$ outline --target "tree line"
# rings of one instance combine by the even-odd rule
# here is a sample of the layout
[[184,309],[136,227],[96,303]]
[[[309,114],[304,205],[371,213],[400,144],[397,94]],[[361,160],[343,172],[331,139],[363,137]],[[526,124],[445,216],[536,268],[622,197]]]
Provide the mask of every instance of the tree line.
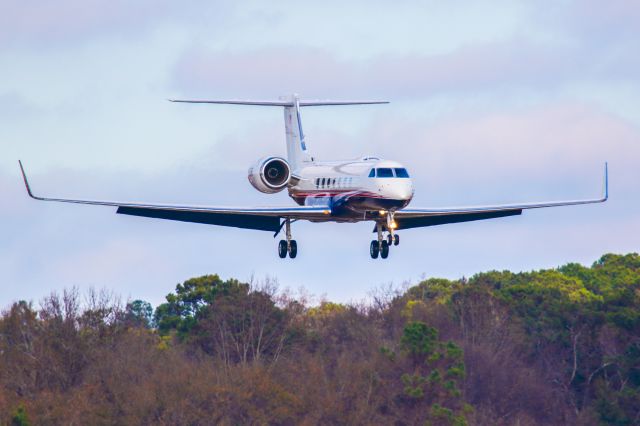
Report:
[[92,291],[82,296],[75,288],[47,296],[38,305],[20,300],[5,309],[0,317],[0,425],[51,424],[83,425],[88,424],[240,424],[553,425],[640,425],[640,256],[606,254],[590,267],[571,263],[556,269],[519,273],[492,271],[461,280],[427,279],[407,289],[378,288],[367,303],[311,303],[306,298],[279,291],[273,282],[247,283],[212,275],[190,279],[178,285],[155,310],[141,299],[124,304],[108,291]]

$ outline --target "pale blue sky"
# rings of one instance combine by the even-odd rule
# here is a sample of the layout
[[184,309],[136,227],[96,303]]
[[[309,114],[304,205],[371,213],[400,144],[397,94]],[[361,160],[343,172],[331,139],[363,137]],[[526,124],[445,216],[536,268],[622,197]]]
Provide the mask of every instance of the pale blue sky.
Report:
[[[0,307],[20,298],[37,301],[49,292],[71,286],[108,288],[124,297],[143,298],[156,305],[182,280],[209,272],[240,279],[276,277],[282,287],[298,288],[339,301],[360,300],[379,284],[417,282],[423,276],[459,277],[490,269],[528,270],[555,266],[571,261],[590,263],[603,253],[638,251],[640,228],[638,192],[640,148],[640,7],[636,1],[483,1],[321,2],[207,2],[63,0],[31,4],[16,0],[3,0],[0,5],[0,192],[4,204],[0,212]],[[385,262],[368,258],[371,224],[294,224],[294,235],[301,249],[296,261],[277,259],[276,242],[269,233],[116,216],[110,208],[37,203],[25,197],[16,161],[23,159],[36,191],[48,195],[219,205],[253,205],[292,204],[285,194],[265,195],[253,190],[246,178],[246,169],[262,155],[285,154],[282,113],[279,109],[169,104],[167,97],[273,97],[294,92],[313,98],[388,98],[391,105],[303,110],[308,145],[319,159],[349,158],[372,153],[406,163],[413,175],[417,192],[412,205],[417,207],[547,200],[595,196],[600,192],[602,162],[610,161],[612,198],[608,204],[527,212],[519,217],[402,232],[402,243]]]

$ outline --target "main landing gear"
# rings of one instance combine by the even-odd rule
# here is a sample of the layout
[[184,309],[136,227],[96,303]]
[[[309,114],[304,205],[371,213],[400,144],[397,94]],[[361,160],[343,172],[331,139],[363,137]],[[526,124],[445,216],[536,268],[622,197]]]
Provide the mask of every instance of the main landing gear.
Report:
[[296,240],[292,240],[291,231],[291,222],[288,217],[285,221],[285,230],[286,240],[280,240],[278,247],[278,254],[280,258],[285,258],[288,252],[290,258],[294,259],[297,255],[297,244]]
[[383,259],[387,259],[389,252],[389,245],[387,241],[383,240],[380,242],[376,240],[372,240],[370,247],[370,254],[373,259],[377,259],[379,255]]
[[392,244],[396,246],[399,244],[400,240],[399,235],[395,234],[392,227],[389,227],[389,233],[385,239],[383,233],[383,225],[379,221],[376,225],[377,235],[377,240],[371,241],[370,248],[370,252],[371,258],[376,259],[380,256],[380,258],[385,259],[389,256],[389,250]]

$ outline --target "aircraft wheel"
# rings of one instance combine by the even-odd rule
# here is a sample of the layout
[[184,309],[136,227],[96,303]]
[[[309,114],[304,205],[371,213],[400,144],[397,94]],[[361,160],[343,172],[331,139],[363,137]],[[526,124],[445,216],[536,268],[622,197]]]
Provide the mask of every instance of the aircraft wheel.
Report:
[[395,233],[394,238],[393,244],[396,246],[398,246],[400,242],[400,238],[398,234],[396,234]]
[[378,258],[379,250],[379,246],[378,241],[374,240],[372,242],[371,240],[370,250],[370,254],[372,259],[374,259]]
[[284,240],[280,240],[278,247],[278,254],[280,258],[285,258],[287,255],[287,242]]
[[296,240],[291,240],[290,242],[289,253],[289,257],[293,259],[294,258],[297,256],[297,244]]
[[387,242],[390,247],[393,242],[393,236],[390,234],[388,234],[387,238]]
[[382,259],[386,259],[388,257],[389,251],[389,245],[387,241],[383,240],[380,249],[380,255]]

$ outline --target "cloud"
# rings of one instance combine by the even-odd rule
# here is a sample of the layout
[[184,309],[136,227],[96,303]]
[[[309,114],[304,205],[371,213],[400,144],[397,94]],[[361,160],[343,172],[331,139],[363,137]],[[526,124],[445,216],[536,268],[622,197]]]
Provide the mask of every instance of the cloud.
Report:
[[50,0],[38,1],[4,0],[0,17],[0,47],[7,46],[57,46],[61,44],[80,44],[99,36],[106,35],[129,38],[138,33],[144,32],[161,22],[202,24],[205,20],[212,24],[216,23],[232,10],[229,4],[220,1],[201,3],[178,3],[167,0],[138,0],[134,2],[123,0]]
[[620,196],[628,197],[628,202],[632,203],[635,184],[640,178],[636,159],[640,157],[640,130],[628,122],[591,105],[576,103],[551,103],[521,110],[497,111],[460,116],[453,113],[429,124],[409,119],[400,120],[396,117],[388,120],[378,120],[365,137],[374,150],[387,157],[406,159],[406,163],[421,175],[421,183],[429,190],[450,201],[452,193],[457,197],[467,193],[478,202],[483,197],[495,197],[503,193],[502,202],[519,200],[536,195],[555,197],[570,196],[575,192],[586,196],[598,194],[602,162],[609,161],[612,172],[612,184]]
[[608,42],[615,38],[627,38],[640,33],[640,28],[637,24],[640,20],[640,3],[634,0],[619,0],[614,2],[606,3],[596,0],[575,0],[568,4],[564,12],[559,16],[563,21],[571,23],[571,29],[587,36],[591,39],[598,39],[602,42]]
[[598,74],[607,79],[607,72],[614,71],[619,74],[618,68],[625,64],[625,75],[630,75],[629,66],[638,67],[635,59],[618,57],[605,61],[597,61],[599,52],[586,51],[579,47],[551,46],[519,40],[503,43],[491,43],[466,47],[447,54],[435,55],[401,55],[382,53],[370,60],[355,61],[340,59],[326,50],[314,48],[267,48],[246,52],[195,50],[187,51],[175,66],[174,86],[182,93],[199,96],[271,96],[299,91],[307,96],[324,97],[346,95],[369,96],[373,94],[398,98],[422,98],[438,94],[466,93],[501,90],[505,88],[531,88],[544,91],[554,90],[566,83],[593,78]]
[[16,119],[32,119],[37,113],[41,112],[39,108],[31,103],[23,96],[16,91],[0,93],[0,122],[5,121],[12,121]]

